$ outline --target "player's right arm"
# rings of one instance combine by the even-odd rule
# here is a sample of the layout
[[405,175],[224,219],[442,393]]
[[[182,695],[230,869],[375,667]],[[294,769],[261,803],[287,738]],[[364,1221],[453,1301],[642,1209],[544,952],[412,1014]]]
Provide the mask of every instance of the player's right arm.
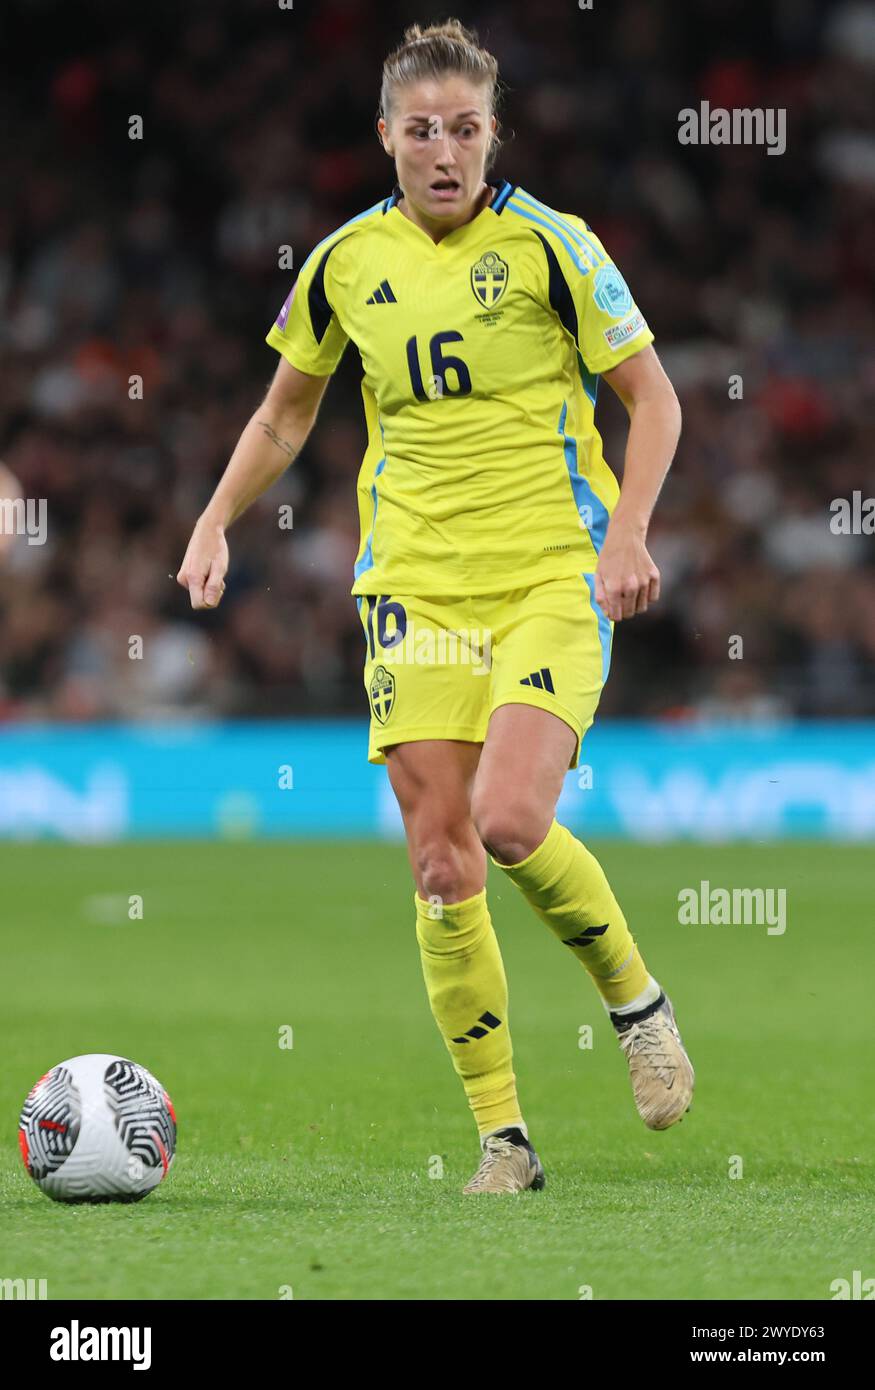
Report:
[[280,477],[299,453],[313,425],[330,375],[335,371],[348,340],[336,316],[328,293],[334,294],[329,263],[335,249],[345,237],[342,228],[318,246],[306,260],[266,340],[280,355],[280,362],[265,401],[248,422],[210,502],[196,525],[176,580],[189,591],[192,608],[215,607],[222,596],[229,559],[225,532],[235,519]]
[[268,393],[242,433],[214,494],[197,522],[176,579],[189,593],[192,608],[214,608],[221,598],[228,566],[228,544],[224,535],[229,526],[283,474],[301,450],[315,420],[329,377],[307,375],[282,357]]

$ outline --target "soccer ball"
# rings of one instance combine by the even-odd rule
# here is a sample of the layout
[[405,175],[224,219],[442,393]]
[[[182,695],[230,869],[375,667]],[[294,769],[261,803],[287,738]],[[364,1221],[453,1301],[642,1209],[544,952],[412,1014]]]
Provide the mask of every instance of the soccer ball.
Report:
[[109,1054],[84,1054],[58,1064],[38,1080],[25,1101],[19,1123],[19,1141],[25,1167],[42,1191],[55,1200],[66,1202],[130,1202],[142,1199],[164,1178],[173,1160],[176,1142],[176,1117],[169,1095],[148,1070],[125,1058]]

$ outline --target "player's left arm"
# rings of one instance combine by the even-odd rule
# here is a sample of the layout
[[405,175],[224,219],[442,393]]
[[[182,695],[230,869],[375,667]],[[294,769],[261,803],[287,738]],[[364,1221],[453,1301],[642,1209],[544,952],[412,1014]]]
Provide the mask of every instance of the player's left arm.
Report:
[[646,611],[649,603],[659,599],[660,574],[648,552],[646,540],[651,514],[677,447],[681,426],[681,408],[674,390],[651,344],[602,375],[624,404],[630,418],[621,493],[611,518],[595,572],[595,599],[614,622]]
[[674,454],[680,433],[681,413],[675,392],[652,346],[654,337],[624,278],[602,241],[588,224],[575,214],[560,214],[557,221],[564,234],[551,236],[553,256],[551,303],[575,338],[584,363],[591,373],[603,377],[621,399],[630,417],[623,483],[598,560],[595,576],[595,599],[613,622],[642,613],[659,595],[659,573],[647,550],[646,539],[651,513]]

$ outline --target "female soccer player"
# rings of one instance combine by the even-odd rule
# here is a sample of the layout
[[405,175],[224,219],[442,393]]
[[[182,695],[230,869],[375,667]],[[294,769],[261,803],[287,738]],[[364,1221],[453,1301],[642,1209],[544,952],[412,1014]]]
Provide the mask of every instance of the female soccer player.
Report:
[[[680,405],[652,347],[653,335],[601,241],[581,217],[558,212],[510,181],[485,179],[496,149],[497,62],[457,20],[423,29],[413,26],[384,64],[378,132],[398,176],[393,193],[328,235],[310,254],[266,339],[282,356],[264,404],[248,423],[213,497],[197,523],[178,576],[196,609],[219,603],[229,562],[225,530],[294,460],[314,423],[323,392],[349,340],[360,350],[369,441],[358,482],[362,537],[353,583],[366,641],[364,681],[371,709],[369,762],[385,764],[403,817],[415,887],[416,931],[430,1005],[479,1128],[482,1161],[465,1192],[515,1192],[545,1184],[520,1108],[513,1069],[504,968],[486,901],[486,852],[594,979],[627,1059],[638,1112],[650,1128],[666,1129],[688,1110],[695,1077],[664,992],[647,970],[597,859],[554,816],[565,773],[578,765],[582,736],[591,724],[609,668],[613,623],[644,612],[659,596],[659,574],[645,547],[648,521],[680,435]],[[599,375],[617,392],[630,417],[622,490],[604,461],[593,412]]]

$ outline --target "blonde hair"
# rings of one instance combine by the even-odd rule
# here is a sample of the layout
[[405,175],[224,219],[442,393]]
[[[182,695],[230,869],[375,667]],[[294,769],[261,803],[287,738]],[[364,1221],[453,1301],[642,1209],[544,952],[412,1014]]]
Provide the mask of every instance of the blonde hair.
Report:
[[[497,61],[489,51],[480,46],[477,33],[464,27],[458,19],[449,18],[442,23],[422,28],[416,23],[405,30],[403,42],[386,58],[383,67],[378,115],[388,122],[391,117],[393,100],[397,87],[427,78],[437,78],[452,73],[466,77],[474,84],[488,87],[489,114],[495,114],[502,94]],[[491,133],[486,168],[490,167],[502,145],[496,133]]]

